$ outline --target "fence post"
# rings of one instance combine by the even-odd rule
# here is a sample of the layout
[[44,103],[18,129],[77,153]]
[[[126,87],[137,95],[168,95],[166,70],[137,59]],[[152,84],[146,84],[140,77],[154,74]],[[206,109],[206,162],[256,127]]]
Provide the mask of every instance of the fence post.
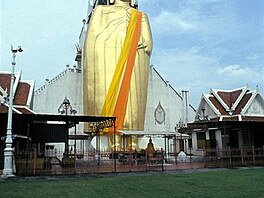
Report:
[[217,145],[216,150],[216,157],[217,165],[219,168],[220,164],[220,160],[219,149]]
[[33,161],[33,173],[35,176],[35,172],[36,170],[35,171],[36,167],[36,148],[34,148]]
[[206,164],[206,158],[207,154],[205,146],[203,149],[204,163],[205,166]]
[[189,150],[190,148],[190,164],[192,161],[192,151],[191,153],[192,148],[190,146]]
[[243,167],[244,165],[244,159],[243,148],[242,146],[240,150],[241,154],[240,152],[241,157],[241,161]]
[[[263,157],[264,155],[264,144],[263,146]],[[263,160],[264,160],[264,159],[263,158]]]
[[163,149],[161,147],[162,159],[162,171],[164,171],[164,156]]
[[255,149],[253,144],[252,148],[253,158],[253,163],[255,166]]
[[[57,149],[55,147],[54,154],[55,154],[55,160],[59,159],[57,158]],[[55,165],[55,175],[57,175],[57,161]],[[51,169],[52,169],[52,164],[51,164]],[[53,160],[51,159],[51,160]],[[52,163],[52,162],[51,163]]]
[[232,165],[232,155],[230,146],[228,146],[229,154],[229,161],[231,167]]

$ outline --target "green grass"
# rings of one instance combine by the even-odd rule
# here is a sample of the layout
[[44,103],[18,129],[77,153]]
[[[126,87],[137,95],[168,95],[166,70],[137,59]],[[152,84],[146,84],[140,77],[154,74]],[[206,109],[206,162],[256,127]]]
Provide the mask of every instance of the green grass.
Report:
[[187,173],[167,172],[163,172],[152,174],[134,174],[93,177],[75,177],[69,178],[61,177],[57,177],[49,179],[23,179],[16,178],[14,179],[0,180],[0,197],[29,197],[33,198],[38,197],[90,197],[94,198],[98,197],[125,198],[134,197],[138,198],[143,197],[157,198],[166,197],[204,197],[253,197],[255,198],[264,196],[264,167],[260,168],[240,169],[235,169],[215,171]]

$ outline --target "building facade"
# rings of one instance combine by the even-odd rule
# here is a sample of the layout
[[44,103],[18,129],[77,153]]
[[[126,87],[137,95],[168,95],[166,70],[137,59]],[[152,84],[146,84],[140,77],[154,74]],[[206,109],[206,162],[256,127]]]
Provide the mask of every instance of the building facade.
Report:
[[193,148],[196,154],[203,154],[203,149],[216,149],[220,150],[230,148],[240,148],[263,147],[264,143],[264,100],[259,90],[251,90],[246,86],[232,90],[227,90],[211,89],[210,94],[202,94],[201,100],[195,118],[195,122],[188,125],[192,134],[192,140]]

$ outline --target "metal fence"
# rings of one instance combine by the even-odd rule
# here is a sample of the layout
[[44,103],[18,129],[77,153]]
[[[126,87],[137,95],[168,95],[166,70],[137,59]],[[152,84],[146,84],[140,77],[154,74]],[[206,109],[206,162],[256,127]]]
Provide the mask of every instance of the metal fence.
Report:
[[164,162],[164,156],[162,151],[149,154],[144,151],[138,152],[133,151],[129,152],[107,152],[85,151],[76,151],[76,153],[69,152],[66,156],[62,150],[47,150],[44,152],[39,152],[35,150],[31,151],[22,151],[16,152],[14,156],[14,170],[17,175],[50,175],[69,174],[92,173],[126,172],[139,171],[163,171],[164,167],[163,160]]
[[174,153],[169,153],[165,154],[163,150],[152,153],[148,153],[144,150],[139,151],[105,152],[93,150],[91,151],[78,151],[74,152],[70,150],[67,154],[61,150],[45,150],[45,152],[40,152],[36,150],[26,151],[22,150],[14,153],[14,173],[21,176],[36,175],[51,175],[74,174],[90,174],[128,172],[153,171],[157,171],[183,169],[193,168],[214,167],[230,167],[249,166],[264,165],[264,146],[261,148],[254,148],[256,147],[235,149],[229,148],[220,150],[216,149],[204,149],[204,156],[195,156],[190,153],[186,156],[175,155]]
[[261,148],[256,148],[253,146],[250,148],[246,148],[234,149],[229,147],[226,149],[219,150],[217,149],[204,149],[204,157],[205,167],[230,167],[249,166],[264,165],[264,146]]

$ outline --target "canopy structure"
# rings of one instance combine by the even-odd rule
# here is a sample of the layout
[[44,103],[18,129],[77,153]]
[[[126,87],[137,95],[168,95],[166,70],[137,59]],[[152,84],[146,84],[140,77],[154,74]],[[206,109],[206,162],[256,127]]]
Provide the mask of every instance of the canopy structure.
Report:
[[[37,114],[13,114],[13,138],[18,137],[14,135],[19,135],[19,137],[23,137],[32,138],[32,142],[36,143],[55,142],[63,142],[67,143],[68,139],[86,139],[88,135],[82,134],[81,136],[73,135],[69,136],[68,132],[68,128],[74,127],[81,122],[85,122],[92,123],[99,129],[108,128],[112,127],[115,128],[115,117],[90,116],[66,115]],[[4,138],[6,134],[7,118],[7,113],[0,113],[0,137]]]

